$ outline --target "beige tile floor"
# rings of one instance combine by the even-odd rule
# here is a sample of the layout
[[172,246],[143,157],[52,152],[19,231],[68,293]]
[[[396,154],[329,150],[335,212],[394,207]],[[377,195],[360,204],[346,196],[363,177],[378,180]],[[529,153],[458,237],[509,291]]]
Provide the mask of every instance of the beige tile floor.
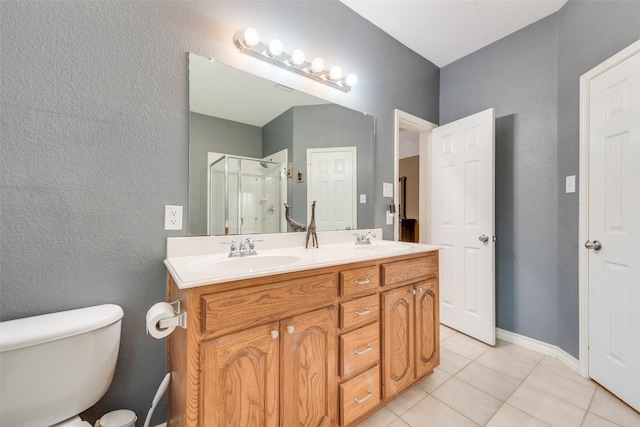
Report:
[[613,427],[617,426],[640,427],[640,415],[625,405],[595,383],[584,379],[556,359],[501,340],[494,348],[443,326],[441,330],[441,363],[432,375],[417,384],[358,425],[358,427],[475,427],[479,426],[496,427]]

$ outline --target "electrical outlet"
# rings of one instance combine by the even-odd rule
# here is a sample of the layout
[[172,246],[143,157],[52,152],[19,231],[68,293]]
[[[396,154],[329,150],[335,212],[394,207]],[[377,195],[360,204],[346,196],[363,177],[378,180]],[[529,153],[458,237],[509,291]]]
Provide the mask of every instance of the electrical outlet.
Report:
[[165,205],[165,219],[164,230],[182,230],[182,220],[183,206],[175,206]]
[[393,225],[394,221],[394,214],[387,210],[386,213],[386,225]]

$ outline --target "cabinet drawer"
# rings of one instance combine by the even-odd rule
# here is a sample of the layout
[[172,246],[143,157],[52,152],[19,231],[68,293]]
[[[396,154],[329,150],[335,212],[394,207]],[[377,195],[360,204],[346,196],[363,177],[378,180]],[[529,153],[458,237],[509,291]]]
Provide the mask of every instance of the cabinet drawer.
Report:
[[373,266],[369,267],[364,267],[340,272],[340,296],[348,296],[375,292],[379,285],[379,270],[377,266]]
[[436,277],[438,272],[438,259],[437,252],[424,257],[388,263],[382,265],[383,286],[387,286],[406,283],[410,283],[418,279],[424,279]]
[[336,275],[330,273],[316,276],[306,277],[268,285],[205,295],[201,296],[201,329],[206,332],[215,332],[216,336],[279,320],[286,317],[302,313],[333,304],[337,296]]
[[340,406],[341,421],[343,426],[349,425],[354,421],[374,408],[380,403],[380,380],[379,367],[377,366],[340,385],[340,392],[341,408]]
[[356,299],[352,301],[346,302],[340,304],[340,329],[352,329],[377,320],[379,316],[379,296],[376,294]]
[[347,377],[368,367],[378,363],[380,354],[379,339],[379,323],[375,323],[361,328],[346,334],[340,335],[340,373],[342,377]]

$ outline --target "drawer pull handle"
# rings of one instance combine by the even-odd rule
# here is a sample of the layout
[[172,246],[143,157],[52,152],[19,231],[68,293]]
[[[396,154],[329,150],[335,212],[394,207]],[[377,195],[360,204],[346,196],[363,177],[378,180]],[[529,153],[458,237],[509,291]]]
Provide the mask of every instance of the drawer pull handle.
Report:
[[355,283],[357,285],[367,285],[371,283],[371,281],[368,277],[366,280],[360,281],[356,280]]
[[367,396],[362,398],[363,399],[354,398],[354,401],[359,404],[363,403],[368,400],[372,397],[372,394],[370,390],[368,390],[367,393],[368,393]]
[[371,312],[369,308],[365,308],[365,310],[361,312],[357,311],[354,313],[358,316],[364,316],[370,314]]
[[369,344],[367,344],[367,346],[364,350],[358,351],[359,350],[354,350],[354,353],[357,355],[361,355],[367,353],[372,350],[372,346]]

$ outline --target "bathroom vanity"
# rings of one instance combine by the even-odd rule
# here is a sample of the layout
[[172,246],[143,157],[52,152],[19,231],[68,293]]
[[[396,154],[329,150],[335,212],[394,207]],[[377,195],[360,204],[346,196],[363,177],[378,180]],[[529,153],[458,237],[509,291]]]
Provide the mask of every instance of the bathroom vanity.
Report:
[[168,256],[166,263],[169,270],[168,291],[170,300],[180,299],[182,308],[187,311],[187,329],[177,328],[168,338],[168,369],[172,376],[168,400],[168,426],[241,426],[245,427],[308,426],[352,426],[428,374],[439,364],[438,247],[376,240],[368,247],[354,247],[353,242],[322,245],[323,238],[320,234],[320,249],[303,250],[301,246],[260,251],[249,260],[227,258],[226,254],[210,255]]

